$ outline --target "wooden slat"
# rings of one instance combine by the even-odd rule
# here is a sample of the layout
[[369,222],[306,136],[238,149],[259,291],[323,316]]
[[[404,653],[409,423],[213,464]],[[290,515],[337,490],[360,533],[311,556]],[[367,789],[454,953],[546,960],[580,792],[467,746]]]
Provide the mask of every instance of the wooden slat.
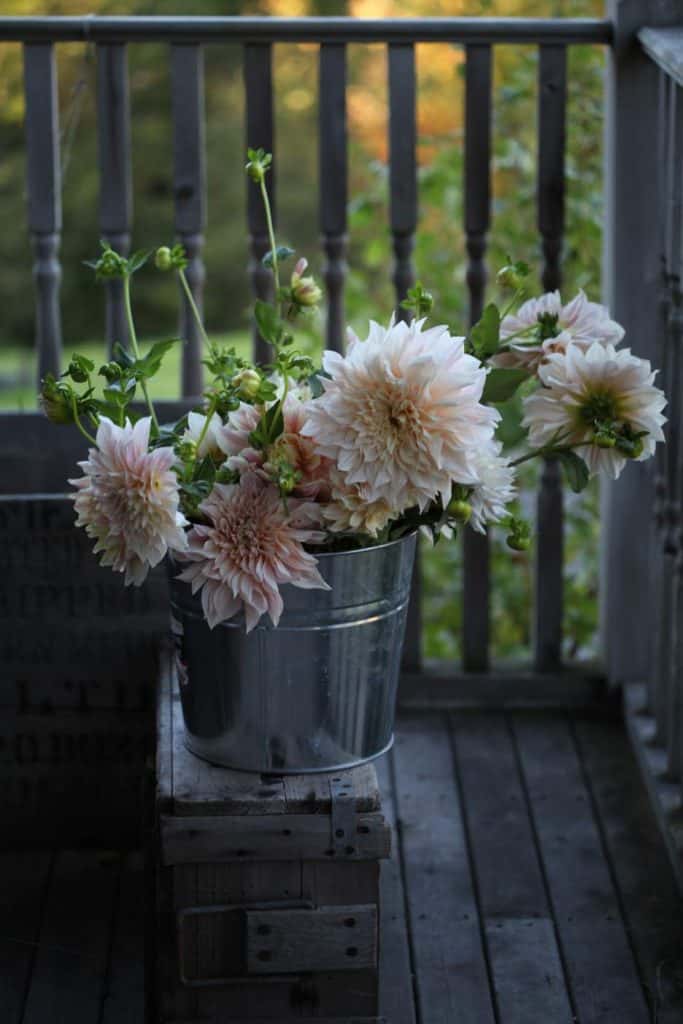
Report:
[[320,167],[320,219],[326,262],[324,270],[327,298],[326,348],[343,352],[345,331],[344,286],[346,273],[347,223],[347,140],[346,109],[346,47],[342,44],[323,44],[320,48],[320,88],[319,111]]
[[[123,43],[102,44],[97,47],[98,156],[100,185],[99,220],[101,237],[125,257],[130,251],[131,230],[133,207],[131,165],[131,144],[130,111],[127,64],[127,48]],[[119,279],[105,282],[106,307],[105,322],[106,337],[110,354],[116,341],[126,346],[130,343],[124,304],[122,283]]]
[[589,707],[597,711],[618,713],[618,708],[608,694],[604,673],[596,668],[564,669],[554,673],[537,673],[532,670],[505,668],[489,673],[460,673],[454,663],[438,662],[426,666],[420,673],[404,672],[401,677],[399,692],[399,707],[414,710],[435,710],[543,708]]
[[0,1002],[4,1024],[20,1024],[25,997],[37,947],[45,893],[49,878],[52,854],[23,851],[19,853],[1,853],[0,858]]
[[[562,46],[541,46],[539,63],[538,136],[538,182],[537,187],[538,227],[541,235],[543,255],[542,283],[545,291],[558,290],[561,280],[561,260],[564,223],[566,88],[566,48]],[[560,469],[557,461],[547,460],[543,466],[537,503],[537,537],[535,567],[534,636],[534,664],[539,671],[549,671],[561,664],[563,601],[563,502]]]
[[[171,70],[173,127],[175,228],[177,236],[184,247],[189,261],[185,273],[196,304],[201,314],[205,271],[202,255],[206,217],[204,82],[203,50],[199,44],[171,46]],[[202,338],[186,296],[181,293],[180,335],[184,340],[182,367],[182,396],[200,396],[202,389]]]
[[453,761],[447,724],[443,717],[432,715],[399,720],[394,757],[400,835],[414,952],[419,1014],[420,1021],[457,1021],[461,1024],[492,1024],[495,1018],[489,988],[489,979],[458,793],[453,775]]
[[143,1024],[145,1000],[145,965],[142,953],[144,926],[144,912],[146,900],[151,898],[151,893],[145,894],[143,860],[141,853],[133,852],[122,856],[121,875],[112,925],[113,929],[109,961],[104,991],[102,1011],[99,1024],[120,1024],[125,1021],[129,1024]]
[[59,296],[61,269],[58,257],[62,221],[58,99],[55,56],[52,43],[31,43],[24,46],[24,71],[28,214],[28,223],[35,255],[33,272],[36,286],[36,336],[38,381],[49,372],[59,374],[62,348]]
[[[261,43],[250,43],[244,46],[244,76],[246,95],[246,146],[255,149],[262,148],[268,152],[274,152],[274,125],[271,45]],[[256,298],[267,300],[272,296],[272,273],[262,266],[261,259],[270,247],[265,216],[260,191],[251,180],[247,178],[247,214],[250,248],[249,272],[252,290]],[[270,346],[265,343],[254,328],[253,338],[254,356],[257,361],[269,361],[272,355]],[[272,166],[268,173],[268,184],[271,207],[275,219],[275,172]]]
[[683,1018],[683,987],[680,983],[680,959],[683,948],[683,899],[678,889],[654,818],[648,805],[646,793],[621,723],[578,719],[575,727],[592,795],[598,810],[605,842],[625,911],[628,928],[648,997],[652,1019],[661,1024],[675,1024]]
[[522,771],[560,940],[578,1019],[584,1022],[630,1021],[634,1024],[643,1024],[650,1019],[607,861],[566,718],[552,715],[535,716],[520,712],[513,715],[514,730],[518,745]]
[[[469,323],[474,324],[482,313],[487,275],[485,258],[486,240],[490,219],[491,96],[491,48],[487,45],[466,46],[465,89],[465,125],[464,194],[466,247],[468,259],[466,276],[469,299]],[[463,637],[462,657],[464,671],[484,672],[489,668],[489,602],[490,596],[489,537],[467,529],[463,533],[463,591],[462,595]]]
[[[573,1012],[559,948],[524,792],[507,723],[501,715],[466,714],[452,717],[456,763],[471,846],[473,867],[485,929],[499,1019],[504,1024],[525,1024],[529,1020],[570,1021]],[[505,778],[505,787],[500,786],[500,778]]]
[[[396,315],[398,319],[409,320],[409,312],[401,309],[399,305],[416,280],[412,257],[417,219],[416,118],[415,63],[414,47],[410,44],[391,44],[388,50],[389,101],[390,209],[390,220],[394,258],[392,277],[396,300]],[[419,547],[416,554],[403,653],[403,664],[406,669],[418,670],[421,663],[421,578]]]
[[326,971],[350,971],[375,967],[377,963],[377,907],[373,903],[309,909],[246,910],[246,969],[249,974],[260,975]]
[[43,1024],[47,1021],[73,1021],[85,1024],[96,1021],[100,1012],[109,948],[109,930],[120,868],[118,855],[101,856],[95,852],[68,851],[58,855],[52,877],[22,1024]]
[[385,755],[376,762],[379,782],[382,794],[382,809],[392,830],[392,848],[390,858],[382,864],[380,876],[380,936],[379,999],[380,1012],[393,1024],[416,1024],[412,968],[407,916],[406,895],[404,891],[397,828],[395,798],[390,755]]

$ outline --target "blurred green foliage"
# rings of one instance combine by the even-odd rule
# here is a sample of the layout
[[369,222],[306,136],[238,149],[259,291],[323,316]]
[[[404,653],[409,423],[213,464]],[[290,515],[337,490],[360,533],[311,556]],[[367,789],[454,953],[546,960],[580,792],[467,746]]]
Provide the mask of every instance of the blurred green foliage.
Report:
[[[462,199],[463,163],[463,63],[460,49],[417,46],[420,216],[414,259],[420,278],[435,296],[435,318],[464,334],[467,319],[466,262]],[[248,297],[244,107],[240,47],[220,45],[205,48],[208,223],[204,255],[207,268],[206,317],[210,333],[245,332]],[[369,316],[386,320],[395,300],[391,290],[386,129],[386,56],[382,47],[349,47],[350,185],[348,319],[362,336]],[[62,291],[65,352],[102,334],[103,298],[81,261],[96,254],[99,235],[95,56],[92,46],[68,44],[60,47],[59,78],[64,186],[63,276]],[[487,258],[492,269],[504,263],[507,254],[541,268],[535,204],[537,53],[533,47],[500,46],[495,48],[493,106],[493,206]],[[583,286],[592,298],[599,297],[602,211],[601,170],[604,53],[600,47],[570,48],[566,172],[566,224],[563,291],[568,297]],[[320,274],[317,180],[317,48],[282,44],[275,54],[277,209],[280,241],[295,244]],[[25,219],[23,112],[20,47],[0,44],[0,127],[4,149],[0,166],[1,266],[0,376],[11,375],[22,347],[32,346],[34,327],[30,248]],[[133,248],[168,243],[173,239],[172,145],[167,47],[149,44],[129,48],[132,114],[134,206]],[[99,14],[355,14],[359,15],[462,14],[553,16],[600,16],[600,0],[287,0],[203,0],[201,7],[183,0],[100,0]],[[566,495],[566,656],[590,657],[596,652],[598,496],[594,485],[580,497]],[[492,542],[492,632],[494,656],[507,660],[529,655],[533,556],[511,553],[494,530]],[[461,621],[461,545],[443,543],[424,553],[425,654],[429,657],[458,658]],[[175,333],[178,296],[165,277],[149,272],[136,283],[136,312],[141,334],[156,337]],[[42,2],[6,0],[3,14],[85,14],[91,7],[85,0]],[[534,469],[525,468],[521,505],[533,519]],[[25,387],[6,392],[2,404],[23,405],[31,391]],[[88,349],[97,358],[97,342]]]

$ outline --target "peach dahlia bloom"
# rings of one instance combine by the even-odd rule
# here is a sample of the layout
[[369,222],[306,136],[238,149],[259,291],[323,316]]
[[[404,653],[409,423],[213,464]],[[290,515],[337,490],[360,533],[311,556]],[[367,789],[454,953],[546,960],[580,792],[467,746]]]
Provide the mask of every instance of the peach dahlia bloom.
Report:
[[331,494],[329,503],[322,506],[322,512],[328,529],[332,532],[364,532],[374,538],[397,514],[384,498],[369,501],[367,484],[349,484],[338,470],[333,469],[330,474]]
[[254,628],[263,614],[268,613],[274,626],[278,624],[283,608],[279,585],[288,584],[305,589],[330,589],[319,573],[315,557],[304,550],[303,544],[320,542],[325,534],[319,530],[319,507],[312,503],[289,498],[285,504],[274,486],[265,482],[255,473],[246,473],[238,485],[216,485],[199,508],[208,522],[194,526],[188,536],[188,549],[181,560],[188,563],[178,578],[191,584],[193,593],[201,592],[202,607],[210,629],[244,610],[247,633]]
[[523,330],[537,327],[551,335],[535,341],[533,336],[522,336],[510,342],[510,350],[499,354],[492,359],[493,365],[504,367],[523,367],[535,372],[551,353],[563,353],[571,341],[586,349],[596,341],[606,345],[617,346],[624,336],[624,328],[610,317],[607,308],[600,304],[589,301],[582,289],[568,304],[563,306],[559,290],[525,301],[517,311],[504,317],[500,327],[501,342]]
[[662,426],[666,421],[662,411],[666,404],[665,394],[653,384],[656,373],[651,370],[650,363],[633,355],[629,349],[617,350],[612,346],[596,342],[586,350],[577,345],[570,345],[565,354],[552,354],[539,370],[540,381],[543,386],[525,400],[523,424],[529,428],[529,442],[535,448],[551,443],[559,436],[561,444],[578,445],[577,453],[586,462],[593,476],[600,472],[617,479],[627,460],[617,447],[600,447],[593,443],[596,422],[608,423],[619,433],[624,427],[633,433],[645,432],[637,461],[643,461],[654,453],[656,443],[664,440]]
[[514,469],[510,466],[507,458],[501,454],[502,446],[499,442],[495,441],[475,453],[473,463],[478,479],[468,499],[472,509],[470,524],[477,532],[484,533],[487,523],[500,521],[507,513],[507,506],[516,494]]
[[97,448],[89,450],[88,460],[78,463],[84,473],[83,477],[68,482],[78,489],[74,499],[78,526],[83,526],[90,537],[96,540],[94,552],[101,555],[101,564],[125,574],[125,584],[141,585],[152,567],[158,564],[169,550],[182,552],[187,544],[184,526],[188,525],[179,508],[179,495],[176,475],[172,469],[175,459],[173,449],[165,446],[149,452],[150,417],[140,419],[133,427],[128,420],[122,428],[103,416],[96,435]]
[[423,509],[438,493],[448,502],[453,479],[466,484],[477,482],[470,461],[471,452],[491,441],[499,413],[481,403],[486,374],[478,360],[464,352],[464,339],[451,336],[446,325],[423,330],[424,321],[392,322],[387,329],[371,322],[368,339],[361,343],[351,331],[347,356],[330,351],[324,353],[323,365],[330,378],[322,379],[324,394],[308,404],[308,420],[302,430],[315,441],[318,451],[329,458],[345,479],[346,488],[358,487],[365,502],[383,502],[394,517],[413,505]]

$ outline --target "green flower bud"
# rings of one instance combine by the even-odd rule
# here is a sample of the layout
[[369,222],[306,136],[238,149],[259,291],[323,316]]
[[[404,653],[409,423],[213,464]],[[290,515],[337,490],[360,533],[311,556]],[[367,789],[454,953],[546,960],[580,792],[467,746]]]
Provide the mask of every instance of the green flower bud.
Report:
[[616,443],[616,439],[614,435],[606,432],[597,432],[593,437],[593,443],[598,447],[604,449],[609,449],[615,447]]
[[472,514],[472,506],[468,501],[458,498],[453,498],[449,503],[447,509],[448,513],[458,522],[464,524],[468,523]]
[[527,536],[523,536],[519,534],[512,533],[507,536],[506,541],[507,545],[513,550],[522,552],[528,550],[530,546],[530,538]]
[[157,249],[155,255],[155,267],[161,271],[167,271],[172,268],[173,264],[171,249],[167,246],[162,246]]
[[272,162],[272,155],[266,152],[262,149],[255,150],[249,149],[248,154],[249,159],[245,167],[246,172],[255,183],[259,184],[264,180],[266,172]]
[[322,299],[322,291],[312,276],[303,276],[308,264],[305,258],[299,259],[291,276],[291,280],[290,284],[292,301],[297,305],[301,307],[312,307],[317,305]]
[[194,461],[197,456],[197,442],[191,439],[186,439],[179,442],[176,448],[176,451],[180,459],[184,462]]
[[68,385],[55,380],[54,376],[50,374],[41,382],[40,403],[47,418],[53,423],[62,425],[74,423],[73,408],[71,397],[72,392]]
[[255,369],[246,369],[241,371],[233,377],[231,382],[237,389],[240,396],[247,401],[254,399],[257,395],[261,386],[261,376]]

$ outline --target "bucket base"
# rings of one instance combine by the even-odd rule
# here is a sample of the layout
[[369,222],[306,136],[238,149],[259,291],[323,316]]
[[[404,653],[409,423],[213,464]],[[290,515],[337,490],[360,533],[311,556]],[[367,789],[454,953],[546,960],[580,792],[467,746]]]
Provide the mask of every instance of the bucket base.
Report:
[[246,773],[274,776],[288,776],[330,773],[352,769],[371,762],[382,756],[390,750],[394,743],[394,735],[392,734],[388,743],[380,750],[368,756],[343,763],[331,764],[324,764],[318,767],[291,767],[285,768],[265,767],[256,765],[250,766],[234,763],[227,759],[220,758],[214,754],[208,754],[194,745],[191,737],[185,732],[184,745],[194,756],[215,766]]

